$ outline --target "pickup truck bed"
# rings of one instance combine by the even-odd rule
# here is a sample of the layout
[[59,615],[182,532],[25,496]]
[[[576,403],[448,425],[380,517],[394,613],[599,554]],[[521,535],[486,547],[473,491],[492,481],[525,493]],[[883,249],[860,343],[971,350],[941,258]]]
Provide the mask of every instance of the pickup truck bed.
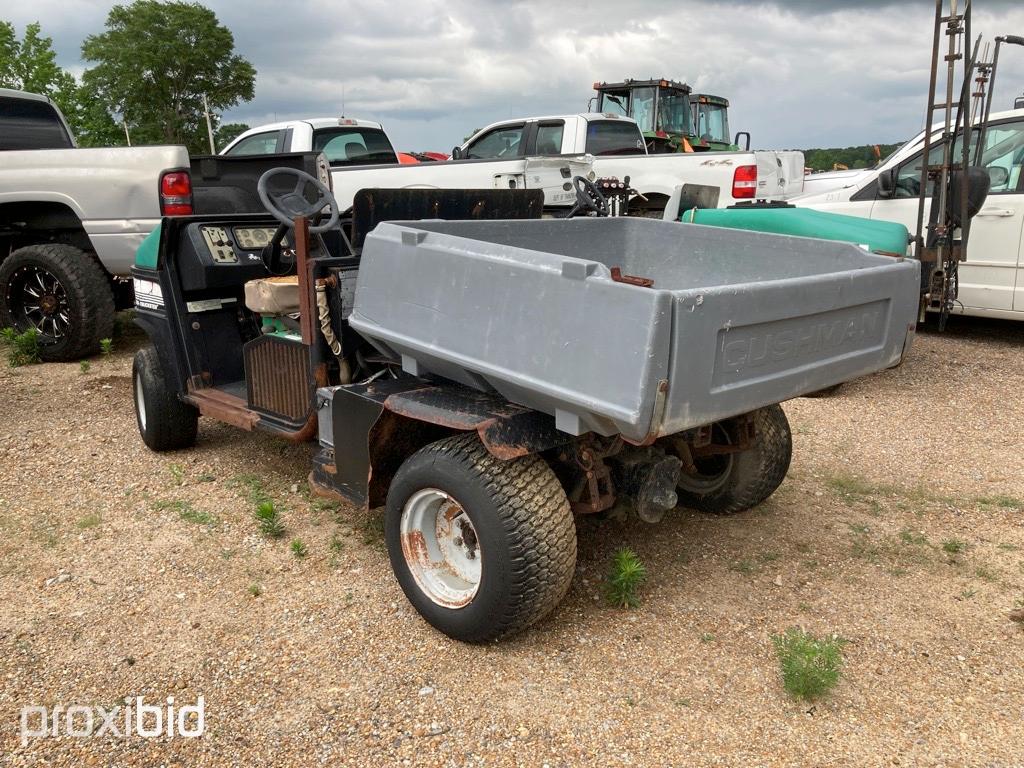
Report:
[[[366,237],[350,325],[384,353],[401,360],[404,370],[417,376],[434,374],[486,391],[495,391],[512,401],[555,416],[558,429],[571,433],[622,434],[629,442],[642,443],[796,397],[897,364],[910,344],[918,307],[919,267],[916,261],[873,255],[846,243],[628,218],[601,219],[382,223]],[[648,287],[631,278],[654,282]]]

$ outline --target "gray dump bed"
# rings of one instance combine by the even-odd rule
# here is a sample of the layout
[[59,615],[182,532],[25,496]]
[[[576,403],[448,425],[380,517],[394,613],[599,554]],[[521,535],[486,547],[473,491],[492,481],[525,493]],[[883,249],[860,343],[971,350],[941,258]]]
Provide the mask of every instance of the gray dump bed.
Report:
[[[824,388],[899,363],[914,327],[919,297],[919,263],[870,254],[855,246],[836,242],[632,218],[576,219],[567,220],[431,221],[380,224],[365,240],[351,326],[414,375],[431,373],[481,389],[495,390],[511,401],[554,415],[559,428],[571,433],[621,434],[632,443],[685,430]],[[654,280],[651,288],[612,280],[615,266],[625,275]]]

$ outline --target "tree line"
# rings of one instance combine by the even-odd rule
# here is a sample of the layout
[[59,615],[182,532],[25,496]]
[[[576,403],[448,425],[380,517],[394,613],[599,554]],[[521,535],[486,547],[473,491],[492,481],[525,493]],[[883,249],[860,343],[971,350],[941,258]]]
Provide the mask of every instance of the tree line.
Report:
[[196,3],[137,0],[131,4],[114,6],[109,12],[103,32],[86,37],[81,46],[81,57],[88,65],[80,79],[58,65],[51,38],[44,35],[40,23],[28,24],[20,40],[12,23],[0,19],[0,86],[47,95],[61,108],[80,146],[90,147],[153,144],[183,144],[196,154],[210,153],[204,99],[210,110],[218,150],[248,127],[241,124],[221,124],[219,113],[253,98],[256,72],[251,63],[235,53],[233,36],[212,11]]
[[[885,158],[902,144],[882,144],[878,145],[866,145],[842,148],[820,148],[803,150],[805,158],[805,167],[818,171],[831,171],[838,165],[852,169],[869,168],[874,166],[880,158]],[[876,156],[876,146],[878,151]]]

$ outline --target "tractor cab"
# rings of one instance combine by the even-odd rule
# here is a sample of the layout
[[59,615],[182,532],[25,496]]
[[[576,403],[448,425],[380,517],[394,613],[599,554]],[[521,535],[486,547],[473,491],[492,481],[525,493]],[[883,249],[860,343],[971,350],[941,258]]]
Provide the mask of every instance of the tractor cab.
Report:
[[628,79],[617,83],[594,83],[598,112],[628,116],[636,121],[647,142],[648,152],[655,153],[690,151],[690,138],[695,134],[690,104],[690,87],[684,83],[664,79],[654,80],[640,80]]
[[738,140],[741,135],[747,135],[747,145],[749,148],[749,134],[737,134],[735,142],[730,132],[728,113],[729,102],[725,98],[707,94],[690,94],[690,102],[692,109],[695,134],[692,143],[695,151],[739,151]]

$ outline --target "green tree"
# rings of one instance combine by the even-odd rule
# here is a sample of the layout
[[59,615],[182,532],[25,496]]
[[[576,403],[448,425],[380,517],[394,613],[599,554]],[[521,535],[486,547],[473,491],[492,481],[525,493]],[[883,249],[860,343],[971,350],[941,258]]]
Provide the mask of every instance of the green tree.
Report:
[[104,33],[87,37],[82,46],[83,59],[96,63],[83,75],[83,83],[128,124],[133,143],[182,143],[197,152],[209,152],[202,97],[207,96],[211,111],[220,111],[254,97],[255,70],[249,62],[234,53],[234,40],[230,30],[220,24],[212,11],[196,3],[137,0],[130,5],[113,7],[108,16]]
[[227,123],[219,126],[215,132],[215,142],[218,152],[225,147],[239,135],[249,129],[249,125],[241,123]]
[[77,99],[77,84],[73,76],[57,64],[51,38],[43,36],[38,22],[27,25],[22,41],[18,41],[14,27],[9,22],[0,22],[0,86],[46,95],[53,99],[65,114],[75,111]]

